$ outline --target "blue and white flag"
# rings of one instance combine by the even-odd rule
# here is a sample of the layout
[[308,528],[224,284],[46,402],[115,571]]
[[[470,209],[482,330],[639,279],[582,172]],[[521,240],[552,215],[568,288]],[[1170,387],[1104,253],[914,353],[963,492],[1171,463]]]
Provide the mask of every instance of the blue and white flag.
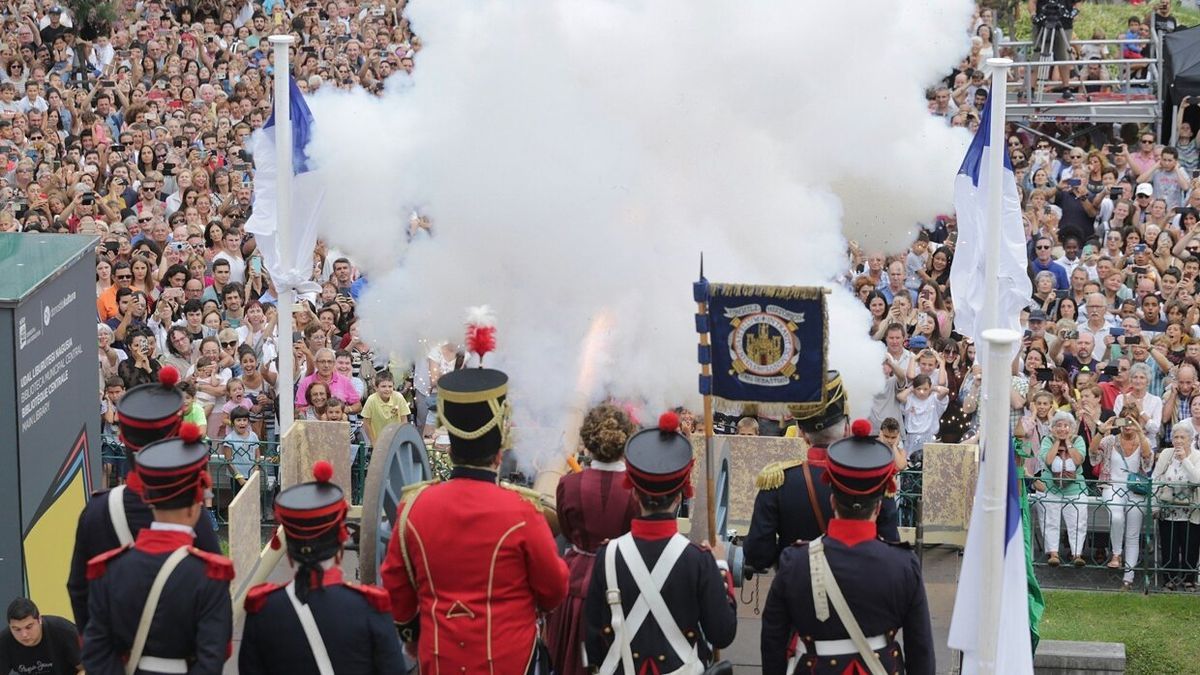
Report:
[[250,144],[255,166],[255,187],[252,213],[246,224],[247,231],[254,234],[266,268],[278,288],[299,288],[312,277],[313,253],[317,238],[317,223],[324,195],[324,187],[320,172],[311,169],[306,149],[313,132],[313,117],[294,80],[289,77],[290,96],[289,111],[292,124],[292,150],[291,219],[287,250],[280,250],[277,236],[278,168],[276,154],[275,109],[262,129],[253,133]]
[[[950,273],[950,283],[957,331],[982,345],[981,335],[984,329],[995,328],[1020,329],[1019,318],[1020,310],[1029,305],[1033,289],[1027,273],[1027,256],[1021,210],[1013,171],[1002,140],[995,146],[990,139],[990,104],[983,109],[982,120],[955,179],[954,204],[957,217],[958,236]],[[1003,153],[1003,170],[1000,226],[1002,243],[1000,251],[988,252],[988,196],[986,191],[991,164],[990,155],[994,148]],[[984,307],[985,285],[988,281],[986,263],[988,254],[1000,256],[998,268],[998,326],[982,326],[987,313]]]
[[[949,646],[964,652],[962,675],[971,675],[980,672],[980,630],[994,631],[997,641],[995,666],[990,672],[1008,675],[1033,674],[1033,656],[1030,632],[1030,602],[1027,585],[1026,551],[1022,523],[1021,505],[1014,454],[1010,441],[1009,448],[999,448],[986,452],[981,463],[974,506],[972,511],[948,640]],[[1005,508],[1003,557],[999,579],[985,577],[986,538],[987,533],[983,497],[988,474],[993,471],[1007,471]],[[999,584],[1000,610],[996,625],[981,626],[985,589],[992,589]]]

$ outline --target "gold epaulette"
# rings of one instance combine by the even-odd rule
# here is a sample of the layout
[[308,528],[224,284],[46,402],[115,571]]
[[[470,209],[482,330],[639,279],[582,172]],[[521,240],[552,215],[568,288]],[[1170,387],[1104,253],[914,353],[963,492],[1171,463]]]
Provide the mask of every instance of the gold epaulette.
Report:
[[533,489],[518,485],[505,481],[500,481],[499,485],[503,488],[510,490],[514,492],[540,510],[547,506],[546,501],[543,494]]
[[784,473],[788,469],[803,465],[803,460],[797,459],[795,460],[773,462],[764,467],[756,478],[756,487],[760,490],[773,490],[778,488],[784,483]]
[[404,500],[416,491],[423,490],[424,488],[439,482],[439,481],[435,479],[428,480],[414,483],[403,486],[401,493],[401,499]]

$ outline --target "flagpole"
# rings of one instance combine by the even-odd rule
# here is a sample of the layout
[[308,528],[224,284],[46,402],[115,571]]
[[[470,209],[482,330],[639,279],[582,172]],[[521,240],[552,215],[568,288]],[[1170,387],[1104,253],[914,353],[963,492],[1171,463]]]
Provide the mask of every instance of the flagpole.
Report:
[[990,581],[982,590],[979,644],[981,675],[995,674],[1000,625],[1003,564],[1005,552],[1006,484],[1008,473],[1010,372],[1013,347],[1019,336],[1012,330],[1000,329],[999,298],[1000,254],[1003,244],[1001,218],[1004,192],[1005,114],[1008,72],[1013,62],[1005,58],[989,58],[986,64],[993,70],[989,103],[989,142],[987,196],[987,248],[982,336],[986,344],[984,371],[985,395],[982,420],[984,461],[979,465],[984,473],[979,484],[984,493],[975,497],[981,502],[984,517],[983,578]]
[[[292,35],[273,35],[268,38],[273,48],[274,78],[275,141],[277,173],[276,234],[277,249],[281,252],[290,251],[293,164],[292,121],[290,115],[290,46],[296,41]],[[292,335],[293,331],[292,308],[296,301],[296,292],[290,283],[284,283],[278,288],[277,327],[278,376],[276,389],[279,395],[279,435],[281,440],[294,421],[295,375]]]

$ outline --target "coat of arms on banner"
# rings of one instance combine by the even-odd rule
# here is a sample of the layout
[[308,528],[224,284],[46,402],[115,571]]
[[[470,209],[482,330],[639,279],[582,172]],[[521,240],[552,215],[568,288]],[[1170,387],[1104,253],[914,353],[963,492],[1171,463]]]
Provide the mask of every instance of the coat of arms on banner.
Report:
[[711,336],[711,394],[727,400],[766,403],[786,403],[799,410],[807,406],[822,406],[826,402],[823,382],[826,366],[827,321],[825,307],[825,289],[818,287],[753,286],[734,284],[710,284],[703,282],[701,287],[707,300],[707,315],[702,322]]
[[793,312],[774,304],[768,304],[765,308],[757,302],[737,307],[726,307],[724,314],[733,329],[729,334],[728,347],[734,377],[746,384],[771,387],[787,386],[793,379],[798,379],[797,366],[802,348],[796,331],[805,321],[805,313]]

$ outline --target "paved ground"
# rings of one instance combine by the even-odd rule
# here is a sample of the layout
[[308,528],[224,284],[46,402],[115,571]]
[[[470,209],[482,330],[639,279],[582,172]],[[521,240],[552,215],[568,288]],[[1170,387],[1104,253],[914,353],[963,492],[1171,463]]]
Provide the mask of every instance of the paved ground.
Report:
[[[957,653],[951,651],[946,645],[961,557],[957,550],[944,547],[927,548],[923,557],[923,567],[937,651],[938,674],[957,674]],[[770,585],[770,576],[759,581],[757,585],[752,581],[740,591],[738,636],[733,645],[722,653],[722,657],[734,662],[736,675],[759,675],[761,662],[759,653],[760,619],[759,613]],[[342,561],[348,579],[357,578],[357,553],[349,550]],[[292,576],[285,559],[267,580],[277,583],[285,582]],[[233,657],[226,665],[223,675],[237,675],[236,656],[240,636],[235,636]]]
[[[961,557],[957,550],[941,547],[926,549],[923,559],[925,580],[937,650],[938,673],[946,674],[957,673],[958,656],[946,646]],[[738,635],[733,645],[722,653],[722,657],[734,662],[736,675],[757,675],[761,673],[760,666],[759,641],[761,620],[756,609],[761,607],[769,587],[769,579],[764,579],[757,584],[758,598],[753,580],[743,589],[740,597]]]

